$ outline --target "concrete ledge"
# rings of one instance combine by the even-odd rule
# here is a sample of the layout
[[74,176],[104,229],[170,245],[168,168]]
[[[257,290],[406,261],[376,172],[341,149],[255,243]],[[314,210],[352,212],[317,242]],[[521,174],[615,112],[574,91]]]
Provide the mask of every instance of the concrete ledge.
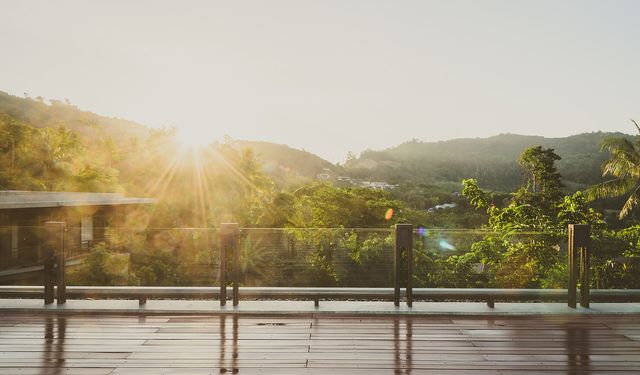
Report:
[[502,303],[491,309],[482,303],[458,302],[414,302],[414,307],[410,308],[403,304],[397,308],[391,302],[325,301],[317,308],[312,301],[244,301],[238,306],[220,306],[218,301],[162,300],[149,300],[146,305],[139,306],[137,300],[70,300],[65,304],[61,305],[51,304],[45,306],[41,300],[27,299],[0,299],[0,314],[12,312],[27,313],[80,314],[112,314],[155,315],[211,315],[230,314],[253,315],[347,315],[370,316],[395,316],[400,315],[423,316],[560,316],[593,315],[640,315],[640,303],[593,303],[590,308],[570,308],[564,303]]

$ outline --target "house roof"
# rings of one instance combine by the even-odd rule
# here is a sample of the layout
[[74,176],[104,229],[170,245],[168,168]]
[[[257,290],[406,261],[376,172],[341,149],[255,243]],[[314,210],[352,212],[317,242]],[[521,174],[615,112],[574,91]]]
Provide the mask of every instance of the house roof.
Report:
[[156,198],[125,197],[123,194],[117,193],[70,192],[51,192],[29,191],[0,191],[0,210],[7,209],[35,208],[56,207],[100,206],[126,205],[149,204],[156,203]]

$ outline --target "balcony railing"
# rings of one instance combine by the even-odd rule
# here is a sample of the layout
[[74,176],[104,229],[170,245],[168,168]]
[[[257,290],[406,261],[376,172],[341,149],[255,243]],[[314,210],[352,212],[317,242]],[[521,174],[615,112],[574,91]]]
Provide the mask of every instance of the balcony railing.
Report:
[[[398,225],[394,228],[240,228],[234,224],[223,224],[218,228],[105,228],[105,239],[86,251],[74,243],[75,231],[61,223],[49,223],[43,227],[31,228],[29,233],[38,233],[39,238],[28,241],[39,255],[22,259],[38,259],[34,264],[9,265],[9,269],[0,270],[0,282],[14,284],[0,286],[0,298],[44,298],[47,303],[53,302],[56,294],[60,304],[68,298],[109,298],[136,299],[143,303],[148,299],[217,299],[224,305],[229,298],[235,306],[241,299],[283,299],[326,300],[389,300],[398,305],[404,300],[410,307],[414,300],[456,300],[485,301],[490,308],[497,301],[563,301],[574,307],[579,302],[587,308],[590,301],[640,301],[640,287],[634,279],[610,277],[601,273],[603,265],[625,264],[623,259],[603,259],[602,254],[596,254],[597,262],[591,265],[591,248],[606,249],[607,243],[589,243],[588,227],[580,226],[571,227],[567,234],[518,232],[505,236],[481,230],[454,230],[414,228],[410,225]],[[497,254],[503,256],[501,263],[491,257]]]

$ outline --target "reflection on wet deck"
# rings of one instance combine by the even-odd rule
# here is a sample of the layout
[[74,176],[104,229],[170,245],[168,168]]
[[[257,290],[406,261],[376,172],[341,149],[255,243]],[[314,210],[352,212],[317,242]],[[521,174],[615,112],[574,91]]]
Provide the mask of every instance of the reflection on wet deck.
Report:
[[34,314],[8,314],[0,317],[0,374],[217,374],[221,373],[262,374],[389,374],[509,374],[513,373],[564,374],[640,373],[640,318],[631,316],[494,318],[390,317],[316,317],[274,318],[258,316],[149,317]]

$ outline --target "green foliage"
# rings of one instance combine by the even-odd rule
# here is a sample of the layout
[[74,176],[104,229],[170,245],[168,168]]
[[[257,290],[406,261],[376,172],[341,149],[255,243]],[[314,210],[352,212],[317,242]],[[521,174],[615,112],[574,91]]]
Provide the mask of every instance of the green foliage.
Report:
[[519,165],[524,168],[528,175],[528,187],[530,187],[533,193],[543,193],[551,197],[558,194],[562,186],[560,174],[556,171],[555,162],[561,159],[551,148],[545,149],[541,146],[535,146],[527,149],[520,154],[518,161]]
[[602,234],[603,231],[606,230],[607,226],[603,219],[601,214],[595,212],[593,208],[589,207],[586,197],[583,192],[576,192],[575,194],[565,196],[562,201],[558,206],[559,211],[557,216],[559,226],[562,228],[566,228],[568,224],[590,224],[592,233],[596,235]]
[[601,182],[600,167],[607,157],[606,153],[600,151],[600,144],[604,138],[613,136],[633,139],[628,134],[592,132],[561,138],[549,138],[508,134],[504,134],[482,139],[460,139],[438,142],[426,142],[413,140],[385,150],[378,151],[368,150],[361,153],[359,158],[346,164],[345,169],[350,176],[393,183],[429,183],[434,185],[447,183],[458,184],[462,179],[469,178],[477,179],[479,185],[494,191],[515,191],[520,187],[522,180],[521,170],[517,162],[518,157],[523,150],[536,145],[551,149],[563,159],[556,162],[558,171],[562,176],[562,182],[570,192],[581,190],[591,185]]
[[545,149],[541,146],[535,146],[527,149],[523,151],[518,160],[519,165],[525,170],[528,180],[526,187],[521,187],[514,195],[514,201],[521,204],[528,204],[539,208],[547,214],[552,216],[556,214],[556,209],[563,196],[562,190],[561,176],[556,170],[555,162],[561,159],[552,149]]
[[280,228],[289,226],[293,226],[291,220],[295,212],[295,198],[293,194],[286,192],[280,192],[273,195],[266,205],[266,207],[257,222],[259,226],[270,228]]
[[268,238],[260,237],[254,238],[246,235],[240,242],[240,270],[242,274],[242,282],[246,285],[258,285],[264,280],[273,280],[279,277],[277,274],[279,270],[275,261],[279,254],[269,247],[267,243]]
[[605,232],[601,235],[591,239],[592,258],[591,262],[592,276],[592,284],[597,288],[636,288],[640,287],[640,226],[634,226],[615,232]]
[[[619,218],[622,219],[631,213],[631,211],[640,204],[640,137],[633,140],[621,137],[613,137],[605,139],[602,143],[602,150],[607,150],[610,154],[610,159],[606,161],[602,168],[602,176],[609,179],[601,183],[591,187],[587,190],[588,198],[593,199],[606,197],[625,196],[629,195],[619,214]],[[634,122],[637,128],[639,126]]]
[[462,180],[463,188],[462,194],[468,199],[472,206],[476,208],[484,208],[488,207],[489,203],[485,193],[478,187],[476,179],[466,179]]
[[340,229],[333,229],[329,228],[325,229],[318,228],[314,230],[296,229],[289,229],[288,233],[294,237],[300,247],[312,249],[310,252],[304,255],[304,262],[309,266],[304,268],[302,275],[297,275],[298,277],[302,276],[308,286],[336,286],[339,281],[333,262],[337,247],[345,232]]
[[5,114],[19,122],[31,125],[37,128],[54,128],[61,124],[66,124],[68,128],[82,137],[97,140],[109,136],[121,141],[127,140],[133,137],[145,137],[149,129],[140,124],[126,120],[102,116],[89,112],[80,110],[67,101],[50,100],[50,105],[41,100],[12,96],[0,90],[0,114]]
[[135,275],[129,272],[129,254],[115,253],[109,251],[105,243],[99,243],[92,248],[83,265],[68,275],[68,283],[71,284],[92,286],[119,285],[135,285],[139,282]]
[[162,286],[179,285],[179,280],[177,275],[178,263],[174,256],[169,252],[160,250],[152,251],[137,252],[132,255],[132,266],[138,276],[141,280],[141,285],[156,286]]
[[[518,190],[510,204],[503,208],[491,206],[488,210],[489,215],[488,226],[493,231],[483,239],[473,244],[470,252],[459,258],[449,258],[459,267],[463,267],[468,258],[485,265],[486,286],[509,287],[564,287],[566,283],[566,257],[561,250],[564,245],[567,225],[573,223],[591,225],[592,279],[593,286],[599,288],[624,287],[635,287],[640,286],[638,248],[638,231],[632,227],[618,232],[609,232],[601,215],[590,206],[584,193],[578,192],[563,197],[559,196],[560,178],[555,171],[554,161],[558,160],[551,150],[537,148],[526,150],[519,161],[529,170],[530,179],[527,186]],[[486,195],[472,179],[466,182],[467,190],[465,195],[469,200]],[[627,141],[619,140],[617,144],[631,145]],[[598,191],[598,186],[589,192]]]
[[546,214],[544,210],[540,207],[528,204],[519,204],[513,201],[510,205],[502,209],[494,207],[490,208],[489,215],[489,226],[493,231],[509,233],[516,231],[542,231],[552,229],[554,224],[551,217]]
[[0,189],[29,190],[103,191],[114,191],[117,187],[117,171],[103,164],[94,157],[97,152],[90,151],[85,147],[82,138],[65,126],[61,125],[51,128],[34,128],[26,125],[6,115],[0,115]]
[[357,264],[365,266],[369,265],[383,258],[383,252],[393,246],[393,236],[391,235],[384,237],[374,235],[367,238],[361,243],[358,243],[358,236],[354,231],[349,238],[349,242],[347,246],[351,251],[350,258]]
[[[389,193],[385,191],[360,188],[337,188],[327,184],[315,183],[302,187],[294,192],[295,201],[290,222],[292,226],[306,228],[348,228],[385,227],[403,220],[404,204],[400,201],[392,199]],[[385,217],[386,213],[390,208],[395,213],[388,221]]]
[[[564,238],[565,229],[569,223],[583,223],[592,225],[592,233],[595,238],[601,237],[606,227],[601,216],[588,206],[586,199],[581,192],[562,197],[560,190],[560,177],[555,168],[554,162],[560,158],[551,150],[535,147],[524,151],[518,161],[528,170],[529,182],[517,192],[509,205],[503,208],[490,206],[488,210],[488,227],[493,231],[483,239],[473,244],[470,252],[460,259],[453,259],[459,262],[473,260],[486,266],[484,272],[487,276],[488,286],[515,288],[560,286],[562,282],[563,258],[560,245]],[[479,188],[474,180],[466,180],[464,195],[477,207],[483,207],[485,193]]]

